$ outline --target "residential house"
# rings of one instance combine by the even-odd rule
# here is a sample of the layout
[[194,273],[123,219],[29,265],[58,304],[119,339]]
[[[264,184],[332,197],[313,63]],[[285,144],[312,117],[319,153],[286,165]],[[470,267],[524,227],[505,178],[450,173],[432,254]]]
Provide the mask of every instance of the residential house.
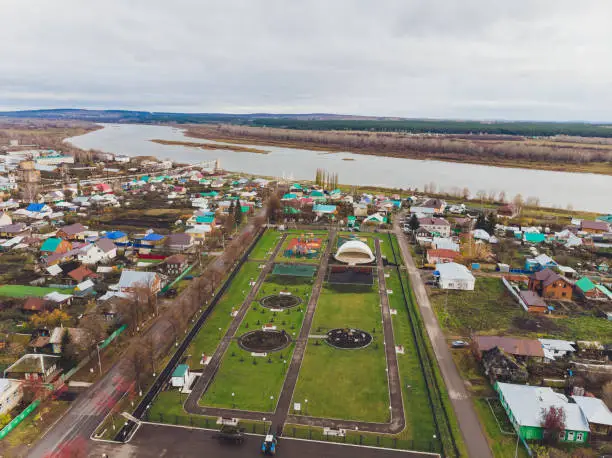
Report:
[[387,217],[383,216],[379,213],[375,213],[367,217],[362,221],[362,225],[368,224],[377,225],[384,224],[388,221]]
[[186,256],[182,254],[175,254],[165,259],[164,263],[166,270],[165,268],[167,274],[173,276],[178,276],[188,265],[188,261]]
[[442,218],[430,217],[427,217],[419,219],[420,228],[424,229],[433,234],[442,237],[450,237],[451,233],[451,227],[450,223],[446,220]]
[[482,359],[482,353],[495,347],[498,347],[505,352],[513,356],[522,362],[529,360],[542,361],[544,357],[544,352],[541,344],[538,340],[532,339],[525,339],[497,336],[486,336],[480,335],[475,337],[474,342],[474,349],[477,357]]
[[562,300],[571,300],[572,296],[573,286],[571,282],[548,268],[531,274],[529,281],[529,290],[537,292],[541,297]]
[[70,242],[58,237],[50,237],[45,240],[42,245],[40,249],[41,252],[46,255],[64,253],[68,252],[72,249],[72,245]]
[[25,354],[4,371],[4,377],[22,380],[40,380],[43,382],[51,382],[59,372],[59,357],[54,355],[38,354]]
[[535,244],[542,243],[546,241],[546,235],[541,233],[535,232],[524,232],[523,235],[523,240],[526,242]]
[[96,294],[95,293],[95,283],[90,279],[88,279],[79,283],[75,286],[74,291],[75,296],[80,297],[84,297]]
[[543,314],[547,312],[548,306],[542,297],[537,294],[536,292],[527,290],[528,291],[520,291],[519,296],[522,301],[528,312],[533,313],[541,313]]
[[320,217],[324,215],[334,215],[337,213],[337,209],[336,205],[315,204],[313,207],[313,211],[316,215]]
[[460,253],[456,251],[448,249],[431,249],[427,251],[427,264],[434,264],[454,262],[460,255]]
[[6,212],[2,211],[1,213],[0,211],[0,227],[11,225],[13,222],[11,216]]
[[542,346],[544,352],[545,360],[549,362],[549,361],[553,361],[559,358],[563,358],[568,357],[572,355],[576,352],[575,343],[570,341],[553,339],[543,339],[538,339]]
[[603,290],[599,288],[587,277],[583,277],[575,283],[575,289],[579,294],[588,299],[602,299],[606,301],[607,297]]
[[551,407],[563,409],[565,416],[565,430],[560,432],[558,439],[565,442],[585,443],[589,436],[589,425],[578,403],[570,403],[564,395],[553,391],[551,387],[540,387],[497,382],[494,387],[499,397],[500,401],[519,436],[525,440],[542,440],[545,436],[543,425],[546,413]]
[[104,194],[111,193],[113,192],[112,187],[107,183],[98,183],[93,186],[93,190],[98,193]]
[[109,239],[104,238],[97,240],[94,244],[89,244],[82,248],[77,256],[77,259],[84,264],[94,265],[100,262],[107,262],[115,258],[117,254],[117,246]]
[[68,272],[68,276],[72,279],[79,283],[83,281],[88,278],[95,278],[98,276],[85,266],[83,264],[77,268]]
[[52,209],[49,205],[42,203],[31,203],[24,209],[28,212],[28,216],[35,218],[41,218],[47,215],[52,213]]
[[527,382],[529,374],[525,364],[518,361],[515,357],[496,346],[490,349],[482,351],[481,360],[484,369],[484,373],[488,376],[491,383],[495,383],[496,381],[518,383],[523,383]]
[[438,284],[441,289],[468,290],[474,290],[475,284],[475,278],[465,266],[454,262],[436,264],[434,275],[438,277]]
[[45,301],[49,302],[51,305],[51,307],[57,307],[61,308],[65,305],[70,305],[73,296],[69,294],[64,294],[54,291],[44,296]]
[[26,236],[30,234],[31,230],[26,224],[20,222],[18,223],[11,224],[4,226],[0,226],[0,237],[9,238],[20,236]]
[[154,232],[150,231],[140,238],[135,241],[134,247],[139,248],[149,249],[153,249],[159,246],[163,245],[165,237],[164,235],[154,233]]
[[582,411],[588,422],[591,434],[599,436],[607,436],[610,438],[612,435],[612,412],[601,399],[593,397],[581,396],[572,396],[572,398]]
[[601,220],[596,221],[582,220],[580,228],[581,231],[593,234],[601,234],[605,233],[610,232],[610,225],[605,221],[599,221]]
[[21,307],[23,311],[38,313],[46,310],[49,308],[49,304],[42,298],[36,297],[28,297]]
[[49,342],[52,347],[52,352],[55,354],[61,354],[63,350],[62,345],[63,336],[66,332],[69,334],[71,341],[79,347],[83,347],[86,345],[88,336],[88,330],[81,328],[55,327],[50,334]]
[[85,235],[87,228],[78,222],[74,224],[62,227],[57,233],[56,236],[60,238],[73,241],[78,240],[82,241],[85,240]]
[[502,206],[498,208],[497,212],[498,216],[501,216],[510,218],[514,218],[518,216],[519,214],[519,210],[517,206],[511,203]]
[[445,201],[441,199],[433,198],[427,200],[421,204],[416,206],[411,206],[410,211],[411,214],[434,215],[443,214],[445,210],[447,205]]
[[438,237],[434,237],[431,244],[432,248],[436,249],[451,250],[456,252],[460,252],[460,245],[451,238]]
[[112,241],[115,245],[120,247],[123,246],[127,246],[129,242],[129,240],[127,234],[121,231],[111,231],[104,234],[103,238],[106,238]]
[[8,414],[9,412],[19,405],[23,397],[22,385],[20,381],[4,378],[0,378],[0,415]]
[[121,273],[121,275],[118,286],[119,286],[119,291],[127,293],[133,292],[137,287],[148,287],[152,293],[157,294],[161,289],[161,278],[157,273],[151,272],[143,272],[124,269]]
[[186,229],[185,233],[192,237],[192,240],[200,242],[206,239],[206,234],[212,233],[212,228],[207,225],[197,225]]
[[353,204],[353,208],[354,216],[357,217],[367,217],[368,215],[368,204],[366,203],[361,202],[359,203],[355,203]]
[[165,243],[169,250],[175,252],[181,252],[185,251],[189,249],[193,246],[193,239],[191,235],[186,233],[173,233],[168,236]]

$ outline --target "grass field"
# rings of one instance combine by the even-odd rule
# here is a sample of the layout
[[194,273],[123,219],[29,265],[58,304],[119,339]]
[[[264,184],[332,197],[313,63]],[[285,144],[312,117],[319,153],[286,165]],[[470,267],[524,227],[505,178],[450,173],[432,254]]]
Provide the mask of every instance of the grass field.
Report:
[[54,292],[58,292],[69,293],[72,291],[69,289],[49,288],[45,287],[38,287],[26,285],[2,285],[0,288],[0,296],[7,297],[17,298],[32,297],[43,297],[48,294]]
[[544,316],[535,317],[524,311],[505,289],[500,279],[491,277],[477,277],[474,291],[443,291],[436,289],[430,292],[430,298],[440,323],[447,333],[453,335],[468,336],[473,332],[492,335],[507,334],[536,338],[541,337],[561,338],[575,340],[607,339],[612,332],[612,326],[608,320],[591,316],[576,316],[569,318],[551,318]]
[[249,260],[268,260],[274,248],[280,239],[283,233],[273,230],[267,229],[249,256]]
[[241,268],[239,272],[226,292],[217,304],[215,308],[206,320],[199,332],[191,343],[187,351],[188,357],[187,363],[192,370],[197,370],[201,368],[200,360],[203,352],[208,355],[212,354],[231,323],[232,318],[231,313],[233,309],[239,308],[251,288],[250,281],[255,281],[260,274],[259,263],[253,262],[246,262]]
[[500,278],[478,277],[476,282],[474,291],[444,291],[436,289],[429,294],[440,323],[448,333],[467,336],[472,331],[494,335],[511,328],[514,318],[528,315],[506,291]]
[[[279,397],[293,350],[294,344],[281,351],[269,353],[269,357],[252,357],[250,353],[240,348],[237,342],[232,342],[224,356],[221,366],[213,382],[200,401],[200,404],[208,406],[267,412],[273,410]],[[302,298],[302,305],[280,312],[273,312],[269,309],[260,306],[257,301],[253,302],[236,334],[237,337],[247,332],[258,329],[266,323],[274,324],[278,330],[284,330],[294,339],[298,334],[303,320],[305,307],[311,290],[311,280],[297,280],[287,284],[277,283],[283,279],[271,276],[262,286],[258,294],[258,298],[281,291],[287,291]]]
[[310,340],[303,361],[294,395],[293,402],[301,402],[303,406],[308,399],[306,414],[313,416],[366,421],[383,422],[389,421],[389,401],[380,307],[380,302],[376,285],[366,291],[360,292],[326,288],[321,291],[311,333],[320,335],[330,329],[341,327],[350,327],[362,329],[372,333],[373,341],[368,347],[357,350],[342,350],[331,347],[324,343],[316,345],[317,340]]
[[421,369],[417,352],[414,344],[414,340],[408,315],[401,293],[401,288],[398,274],[395,269],[387,269],[388,276],[386,280],[387,288],[393,291],[389,298],[391,308],[397,310],[397,315],[392,315],[395,343],[404,347],[404,354],[397,354],[399,366],[401,383],[403,391],[404,407],[406,422],[406,429],[397,436],[402,439],[417,440],[423,438],[432,438],[436,433],[433,412],[429,402],[426,383]]

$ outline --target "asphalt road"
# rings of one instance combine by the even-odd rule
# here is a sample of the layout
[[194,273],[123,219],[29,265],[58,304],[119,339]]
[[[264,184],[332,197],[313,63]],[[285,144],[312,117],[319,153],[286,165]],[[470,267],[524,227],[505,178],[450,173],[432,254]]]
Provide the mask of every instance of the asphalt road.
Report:
[[[88,452],[89,457],[100,457],[104,454],[112,458],[151,457],[194,457],[237,458],[254,457],[261,456],[258,449],[264,436],[248,436],[242,445],[222,444],[213,438],[214,432],[161,425],[143,424],[128,444],[93,443]],[[287,439],[280,439],[277,456],[281,458],[419,458],[439,456],[431,454],[350,446],[338,444]]]
[[415,294],[427,332],[430,339],[458,421],[470,457],[487,458],[493,458],[488,442],[472,403],[470,396],[452,358],[447,341],[434,312],[418,269],[415,265],[409,250],[405,236],[401,231],[398,224],[399,218],[395,218],[394,228],[400,247],[401,252],[410,277],[411,285]]

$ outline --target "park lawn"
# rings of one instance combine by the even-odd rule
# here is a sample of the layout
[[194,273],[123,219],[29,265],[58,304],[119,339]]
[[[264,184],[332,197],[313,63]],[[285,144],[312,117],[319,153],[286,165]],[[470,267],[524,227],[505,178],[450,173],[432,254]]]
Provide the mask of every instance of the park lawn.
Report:
[[252,357],[250,353],[240,348],[235,340],[230,345],[212,384],[200,400],[200,404],[208,407],[237,408],[244,410],[266,412],[270,412],[274,410],[283,385],[287,369],[292,356],[294,344],[279,352],[268,353],[268,357]]
[[197,370],[202,368],[200,362],[202,353],[209,355],[213,353],[219,342],[229,327],[233,318],[231,315],[232,309],[238,309],[242,304],[251,288],[249,283],[256,280],[260,273],[259,263],[255,262],[245,262],[242,267],[223,296],[219,301],[204,323],[202,327],[191,343],[187,351],[188,357],[187,363],[192,370]]
[[380,302],[376,278],[373,286],[367,286],[351,285],[331,287],[326,286],[322,288],[319,298],[313,322],[313,327],[318,334],[336,328],[344,328],[348,327],[361,329],[374,334],[372,336],[382,344],[382,318],[380,308]]
[[69,293],[73,290],[69,289],[53,288],[43,287],[38,287],[26,285],[2,285],[0,288],[0,296],[16,298],[33,297],[43,297],[48,294],[54,292]]
[[264,233],[255,246],[249,256],[249,260],[268,260],[274,249],[281,237],[282,233],[275,230],[268,229]]
[[309,341],[292,402],[303,403],[308,399],[306,414],[311,416],[352,420],[379,422],[389,422],[389,400],[379,296],[376,285],[361,292],[356,292],[356,287],[332,288],[322,288],[314,318],[312,334],[322,334],[333,328],[346,327],[362,329],[372,333],[373,341],[368,347],[356,350],[343,350],[334,348],[319,340]]
[[[269,357],[252,357],[250,353],[240,348],[237,343],[232,341],[212,384],[199,402],[206,406],[268,412],[273,410],[282,388],[290,359],[291,360],[294,344],[281,351],[269,353]],[[289,291],[303,299],[299,306],[280,312],[274,312],[262,306],[257,302],[253,302],[236,333],[236,337],[253,330],[260,329],[264,324],[273,323],[280,330],[284,330],[295,339],[301,327],[307,302],[312,286],[310,280],[289,277],[285,280],[294,284],[288,285],[276,283],[284,278],[270,275],[258,293],[258,299],[279,291]],[[236,393],[233,398],[230,393]]]
[[[321,257],[325,250],[328,240],[326,236],[324,235],[312,233],[308,231],[304,231],[299,234],[293,234],[288,236],[283,244],[276,261],[283,262],[298,262],[319,264],[321,261]],[[321,249],[317,255],[314,258],[285,256],[284,254],[288,246],[291,241],[298,238],[303,235],[309,235],[311,234],[322,239]]]
[[317,345],[313,339],[308,344],[292,402],[300,402],[306,410],[302,413],[316,417],[377,422],[388,422],[390,418],[388,387],[386,372],[386,361],[383,344],[374,342],[365,348],[357,350],[343,350],[334,348],[324,343]]
[[401,440],[424,441],[419,449],[425,449],[436,431],[433,413],[428,396],[426,382],[421,368],[408,313],[402,297],[399,277],[396,269],[388,269],[387,272],[389,276],[386,280],[387,289],[394,291],[389,296],[390,308],[397,310],[397,315],[392,315],[395,344],[404,346],[404,354],[397,354],[404,402],[404,412],[406,420],[406,428],[396,436]]

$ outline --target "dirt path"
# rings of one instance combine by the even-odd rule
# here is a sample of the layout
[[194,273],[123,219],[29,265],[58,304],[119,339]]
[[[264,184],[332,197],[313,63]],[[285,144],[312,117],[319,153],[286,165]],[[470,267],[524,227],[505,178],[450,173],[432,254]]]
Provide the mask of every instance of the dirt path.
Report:
[[411,256],[406,238],[398,224],[399,218],[395,218],[394,229],[404,261],[409,273],[410,279],[428,335],[430,339],[458,421],[470,457],[487,458],[493,458],[488,442],[463,381],[453,361],[445,336],[441,329],[431,305],[423,282]]
[[[184,405],[185,410],[189,413],[201,415],[220,416],[236,416],[236,411],[229,409],[212,408],[200,406],[198,402],[212,382],[220,366],[222,360],[228,348],[259,290],[268,275],[272,270],[274,261],[288,234],[283,234],[261,272],[255,284],[248,293],[237,314],[234,318],[229,328],[219,344],[209,363],[204,369],[202,375],[198,378],[192,391],[189,395]],[[251,412],[248,418],[252,419],[260,419],[267,414],[259,412]],[[248,419],[246,416],[241,414],[240,418]]]

